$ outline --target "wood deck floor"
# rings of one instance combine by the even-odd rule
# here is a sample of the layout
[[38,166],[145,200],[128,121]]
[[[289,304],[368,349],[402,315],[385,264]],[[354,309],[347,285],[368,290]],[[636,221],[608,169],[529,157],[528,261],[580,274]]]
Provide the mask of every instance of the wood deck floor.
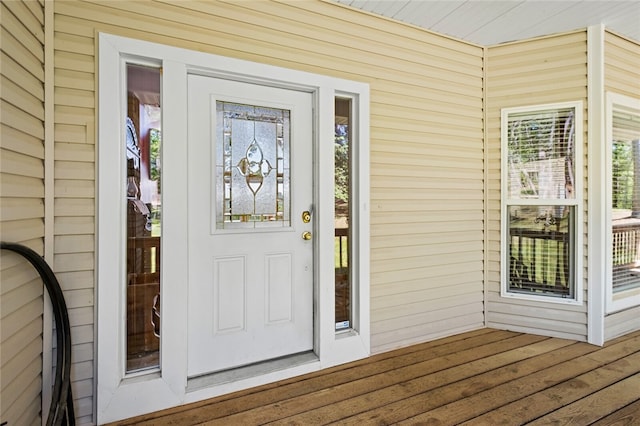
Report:
[[613,340],[602,348],[580,342],[491,329],[483,329],[372,356],[367,359],[267,385],[139,417],[118,423],[122,425],[218,425],[290,424],[309,425],[335,423],[349,425],[422,424],[427,425],[569,424],[574,425],[640,425],[640,331]]

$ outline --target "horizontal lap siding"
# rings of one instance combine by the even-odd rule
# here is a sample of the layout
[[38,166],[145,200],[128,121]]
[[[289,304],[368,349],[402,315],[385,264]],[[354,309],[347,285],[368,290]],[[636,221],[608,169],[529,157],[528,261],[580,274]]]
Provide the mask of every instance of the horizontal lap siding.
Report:
[[89,37],[72,33],[74,27],[68,27],[56,16],[54,20],[55,39],[54,44],[54,160],[54,268],[65,294],[70,317],[73,365],[71,371],[71,379],[77,420],[79,424],[93,422],[94,356],[93,348],[94,336],[94,326],[95,212],[95,101],[96,97],[94,68],[95,42],[93,35]]
[[624,95],[640,100],[640,43],[629,40],[609,32],[605,32],[604,60],[605,84],[605,90]]
[[[604,61],[604,76],[605,90],[607,91],[624,95],[640,100],[640,43],[629,40],[609,32],[605,32]],[[605,319],[605,340],[609,340],[632,331],[640,329],[640,306],[607,315]]]
[[[1,106],[0,119],[0,238],[4,241],[24,244],[42,254],[44,237],[44,64],[44,12],[42,3],[10,1],[0,4],[0,28],[2,37],[0,67]],[[0,422],[11,424],[40,424],[42,375],[42,338],[43,284],[34,268],[19,256],[3,250],[0,260]]]
[[[508,299],[500,297],[500,273],[501,255],[500,251],[501,165],[501,109],[506,108],[582,100],[586,110],[587,102],[587,52],[586,31],[572,33],[490,47],[487,59],[487,89],[488,179],[488,237],[487,289],[488,295],[487,318],[489,327],[500,328],[581,340],[586,340],[587,327],[586,304],[577,307],[557,304]],[[584,138],[586,155],[586,113],[585,109]],[[585,237],[584,256],[587,253]],[[586,219],[586,194],[584,204]],[[584,176],[586,176],[586,159]]]
[[[95,34],[99,31],[222,55],[370,83],[371,102],[372,344],[375,352],[483,326],[482,301],[482,228],[483,212],[482,49],[323,1],[291,2],[226,2],[180,3],[165,1],[152,4],[135,2],[55,2],[56,66],[55,74],[56,168],[55,232],[57,257],[70,253],[78,246],[83,258],[90,255],[94,224],[95,86]],[[63,286],[92,291],[94,284],[90,274],[94,267],[88,257],[80,264],[70,264],[62,275]],[[393,297],[384,296],[390,289]]]

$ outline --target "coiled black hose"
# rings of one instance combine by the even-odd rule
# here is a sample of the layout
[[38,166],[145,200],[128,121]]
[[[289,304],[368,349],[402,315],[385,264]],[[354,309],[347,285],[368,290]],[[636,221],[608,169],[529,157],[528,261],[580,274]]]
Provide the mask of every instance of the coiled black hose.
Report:
[[75,425],[75,419],[71,386],[70,381],[71,357],[71,339],[69,318],[63,294],[56,276],[44,259],[33,250],[21,244],[0,242],[0,249],[6,249],[21,255],[31,263],[40,275],[51,299],[56,327],[57,349],[57,364],[51,404],[47,420],[47,426],[58,426],[63,424],[70,425]]

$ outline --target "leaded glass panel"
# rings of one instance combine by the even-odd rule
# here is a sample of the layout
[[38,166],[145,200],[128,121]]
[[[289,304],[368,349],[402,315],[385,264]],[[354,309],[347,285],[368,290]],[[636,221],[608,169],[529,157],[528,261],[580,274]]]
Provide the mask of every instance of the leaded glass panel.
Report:
[[290,226],[289,201],[289,180],[290,110],[248,105],[218,101],[216,105],[217,117],[216,140],[216,183],[217,195],[216,222],[218,228],[253,228],[271,226]]

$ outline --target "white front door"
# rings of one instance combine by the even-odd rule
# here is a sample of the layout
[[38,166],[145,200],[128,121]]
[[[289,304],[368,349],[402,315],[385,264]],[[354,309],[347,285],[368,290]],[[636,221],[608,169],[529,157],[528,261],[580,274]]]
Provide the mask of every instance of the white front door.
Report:
[[312,94],[298,91],[195,75],[188,76],[188,283],[188,373],[191,377],[312,350],[313,346],[313,218],[303,217],[305,211],[312,213],[313,196],[312,137]]

